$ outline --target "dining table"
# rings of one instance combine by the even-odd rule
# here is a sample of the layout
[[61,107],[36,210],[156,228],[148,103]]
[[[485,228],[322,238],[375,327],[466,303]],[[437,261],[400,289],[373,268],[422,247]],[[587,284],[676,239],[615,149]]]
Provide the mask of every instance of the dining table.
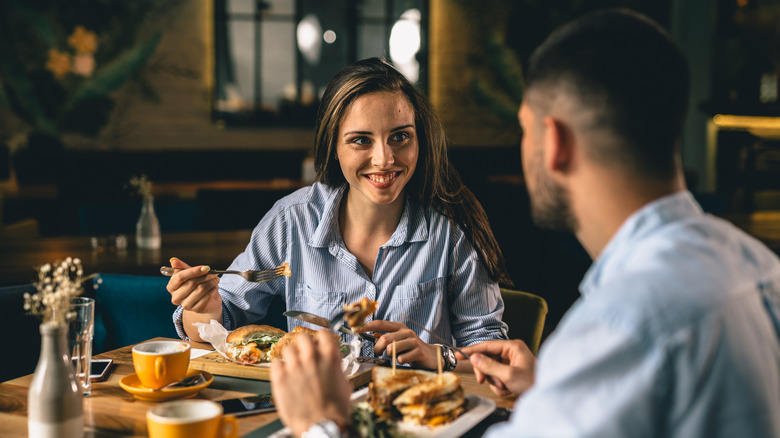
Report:
[[[114,365],[107,380],[93,383],[91,395],[83,397],[84,437],[147,437],[146,411],[162,402],[138,400],[120,386],[120,380],[134,372],[132,360],[132,344],[124,347],[99,354],[94,357],[113,359]],[[27,418],[27,394],[33,375],[28,375],[0,383],[0,437],[17,438],[28,437]],[[489,425],[506,419],[516,398],[498,396],[492,392],[486,384],[478,384],[472,372],[458,372],[464,392],[486,398],[495,402],[497,408],[472,428],[463,432],[465,437],[480,437]],[[236,398],[256,396],[269,390],[269,382],[215,375],[213,382],[196,394],[193,398],[217,401]],[[247,416],[237,417],[239,436],[250,438],[266,437],[282,428],[278,413],[274,411]],[[189,341],[193,349],[209,350],[213,349],[210,344]],[[166,338],[154,338],[153,340],[162,340]],[[7,360],[14,360],[8,355]]]

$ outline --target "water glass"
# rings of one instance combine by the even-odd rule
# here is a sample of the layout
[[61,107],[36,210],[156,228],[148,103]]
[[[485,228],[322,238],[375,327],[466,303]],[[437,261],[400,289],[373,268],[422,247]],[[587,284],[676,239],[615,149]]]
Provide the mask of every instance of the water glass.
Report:
[[92,353],[92,344],[94,333],[94,312],[95,302],[93,298],[81,297],[72,298],[71,305],[71,310],[75,313],[75,317],[70,321],[69,332],[69,345],[71,353],[71,357],[75,366],[77,379],[81,389],[82,395],[86,396],[91,394],[91,386],[90,373]]

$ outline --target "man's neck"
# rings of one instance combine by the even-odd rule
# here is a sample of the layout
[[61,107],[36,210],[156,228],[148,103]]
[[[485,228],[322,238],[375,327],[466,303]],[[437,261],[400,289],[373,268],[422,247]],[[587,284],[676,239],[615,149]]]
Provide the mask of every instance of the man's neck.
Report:
[[685,189],[685,185],[681,178],[665,182],[642,180],[638,178],[624,177],[606,171],[585,179],[582,184],[572,185],[572,208],[578,220],[579,228],[575,234],[592,259],[596,260],[609,242],[628,218],[650,202]]

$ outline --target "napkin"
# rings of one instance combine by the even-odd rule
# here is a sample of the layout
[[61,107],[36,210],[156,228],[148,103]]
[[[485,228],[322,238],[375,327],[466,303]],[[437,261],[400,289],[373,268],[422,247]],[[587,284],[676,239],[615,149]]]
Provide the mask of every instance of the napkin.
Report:
[[[209,324],[203,323],[195,323],[198,329],[200,337],[205,341],[210,343],[221,355],[230,361],[244,365],[266,367],[270,366],[270,363],[250,364],[244,364],[231,358],[226,354],[227,348],[226,338],[230,332],[215,320],[211,320]],[[357,372],[360,367],[358,359],[361,349],[361,341],[357,338],[343,345],[347,347],[347,352],[342,358],[341,368],[345,375],[350,376]]]

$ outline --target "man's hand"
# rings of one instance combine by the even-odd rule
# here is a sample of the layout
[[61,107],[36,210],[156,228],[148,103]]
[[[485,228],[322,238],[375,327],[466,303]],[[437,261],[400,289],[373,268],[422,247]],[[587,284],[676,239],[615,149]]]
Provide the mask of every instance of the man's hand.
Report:
[[418,337],[416,333],[407,327],[404,323],[379,320],[374,320],[367,323],[356,331],[363,332],[371,331],[378,332],[387,332],[379,337],[374,347],[374,351],[377,356],[384,354],[392,357],[393,341],[395,341],[397,350],[396,357],[398,363],[405,364],[410,364],[414,366],[430,369],[437,369],[439,351],[436,345],[427,344]]
[[341,356],[339,347],[329,332],[323,329],[316,334],[316,343],[308,336],[299,336],[284,351],[284,360],[274,360],[271,365],[271,387],[274,400],[282,422],[293,432],[293,436],[299,436],[314,424],[325,419],[332,420],[341,426],[347,425],[350,418],[350,398],[351,386],[344,376],[341,367]]
[[[518,395],[527,390],[534,382],[536,359],[523,341],[519,340],[494,340],[461,348],[464,352],[470,355],[476,378],[479,383],[488,380],[494,393],[501,396],[513,394]],[[466,359],[462,354],[455,352],[459,360]]]

